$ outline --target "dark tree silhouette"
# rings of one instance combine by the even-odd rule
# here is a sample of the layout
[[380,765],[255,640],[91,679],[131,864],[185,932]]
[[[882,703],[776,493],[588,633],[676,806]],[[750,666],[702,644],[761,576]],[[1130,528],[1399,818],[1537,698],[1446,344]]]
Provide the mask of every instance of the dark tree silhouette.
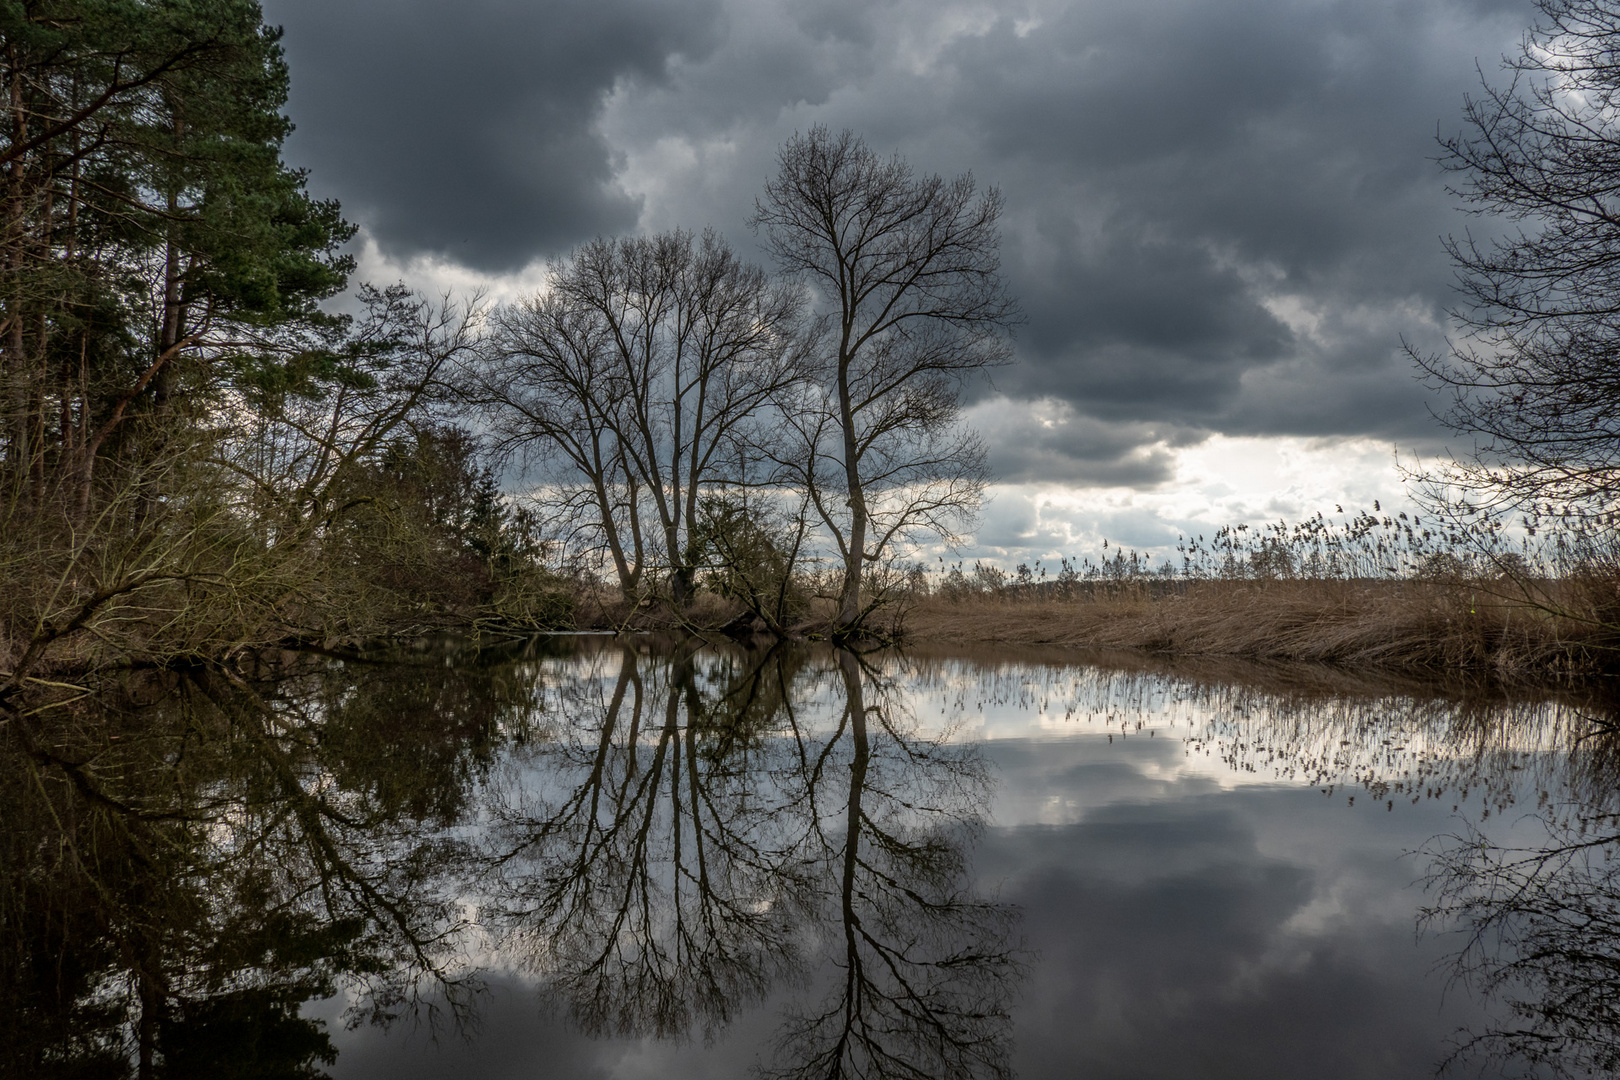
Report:
[[1609,510],[1620,493],[1620,207],[1620,133],[1614,111],[1620,100],[1620,11],[1611,0],[1539,0],[1542,20],[1527,34],[1519,54],[1503,61],[1511,77],[1504,87],[1487,86],[1466,104],[1464,132],[1442,140],[1444,166],[1457,177],[1455,190],[1471,213],[1501,217],[1518,229],[1494,240],[1451,239],[1447,247],[1457,268],[1463,304],[1453,313],[1470,335],[1446,356],[1412,354],[1434,385],[1450,393],[1444,420],[1453,430],[1476,440],[1475,452],[1455,461],[1445,476],[1482,503],[1521,508],[1556,501]]
[[777,177],[768,182],[753,217],[780,269],[816,290],[826,319],[813,380],[794,384],[795,394],[785,403],[783,436],[768,447],[790,485],[806,492],[835,543],[845,571],[835,623],[844,631],[858,626],[866,611],[861,594],[867,566],[907,535],[930,531],[949,536],[974,514],[987,475],[983,447],[958,423],[960,380],[1006,360],[1011,353],[1004,333],[1019,319],[1016,304],[1005,294],[999,272],[999,191],[979,192],[972,177],[917,176],[899,155],[885,161],[854,133],[818,127],[783,144]]

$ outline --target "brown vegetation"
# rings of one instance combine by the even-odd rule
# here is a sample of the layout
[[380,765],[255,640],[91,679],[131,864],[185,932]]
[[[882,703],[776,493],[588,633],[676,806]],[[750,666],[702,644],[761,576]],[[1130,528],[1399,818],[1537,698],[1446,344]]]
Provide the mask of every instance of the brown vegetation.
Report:
[[1584,675],[1615,670],[1620,654],[1613,621],[1594,618],[1599,591],[1571,581],[1533,593],[1503,581],[1342,580],[1322,579],[1216,580],[1102,583],[1067,597],[984,593],[955,596],[943,593],[917,599],[905,616],[907,640],[948,643],[991,642],[1150,650],[1167,653],[1448,671],[1469,670],[1515,679]]

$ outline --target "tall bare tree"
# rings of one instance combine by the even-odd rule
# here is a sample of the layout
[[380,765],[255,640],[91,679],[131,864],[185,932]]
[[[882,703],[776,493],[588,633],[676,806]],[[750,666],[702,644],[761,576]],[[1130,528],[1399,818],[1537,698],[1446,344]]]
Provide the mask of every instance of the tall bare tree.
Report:
[[1542,21],[1526,35],[1519,54],[1503,61],[1511,79],[1466,102],[1464,131],[1442,141],[1444,167],[1456,177],[1454,190],[1470,213],[1500,218],[1518,227],[1494,240],[1451,239],[1447,246],[1457,270],[1462,303],[1454,313],[1468,334],[1447,356],[1412,356],[1451,401],[1442,418],[1453,430],[1477,441],[1475,450],[1455,463],[1445,476],[1480,504],[1523,509],[1559,500],[1602,512],[1620,501],[1620,207],[1614,195],[1620,176],[1620,129],[1614,108],[1620,103],[1620,7],[1611,0],[1538,0]]
[[551,268],[544,294],[500,313],[489,362],[473,379],[469,396],[487,408],[506,448],[533,451],[556,466],[564,501],[584,511],[607,547],[627,596],[642,591],[646,567],[662,564],[674,602],[684,602],[693,588],[700,535],[701,494],[711,483],[736,479],[746,429],[800,375],[800,295],[759,268],[743,264],[717,234],[678,231],[653,237],[597,240]]
[[997,220],[1003,201],[995,188],[979,192],[972,177],[917,176],[900,156],[883,159],[855,134],[816,127],[781,147],[778,176],[768,182],[752,219],[781,270],[815,290],[826,318],[815,381],[799,386],[784,410],[790,438],[775,443],[773,456],[789,481],[807,491],[845,566],[835,627],[846,633],[864,619],[863,570],[905,537],[921,531],[949,536],[973,516],[987,475],[981,442],[958,423],[961,379],[1009,359],[1007,332],[1019,319],[1016,303],[1005,293],[999,272]]

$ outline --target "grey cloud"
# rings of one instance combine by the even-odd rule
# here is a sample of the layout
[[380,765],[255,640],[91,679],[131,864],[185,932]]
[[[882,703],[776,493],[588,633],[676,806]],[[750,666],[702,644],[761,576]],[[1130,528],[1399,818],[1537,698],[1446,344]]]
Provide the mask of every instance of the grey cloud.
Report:
[[[1024,932],[1041,955],[1023,995],[1015,1068],[1027,1080],[1082,1075],[1099,1078],[1202,1076],[1263,1080],[1307,1075],[1342,1080],[1428,1080],[1457,1025],[1477,1017],[1478,1003],[1457,994],[1443,1000],[1442,941],[1412,942],[1412,911],[1399,902],[1387,911],[1358,901],[1362,896],[1398,897],[1416,872],[1411,862],[1389,858],[1391,847],[1416,846],[1445,820],[1437,806],[1402,817],[1344,808],[1343,797],[1329,801],[1310,789],[1258,788],[1212,796],[1205,778],[1172,779],[1186,747],[1162,732],[1158,739],[1132,737],[1100,754],[1082,741],[992,744],[992,758],[1029,787],[1018,796],[1033,808],[1059,793],[1073,795],[1084,808],[1075,824],[993,829],[979,850],[978,870],[1024,911]],[[1308,866],[1285,852],[1315,848],[1332,835],[1331,855]],[[1324,903],[1331,916],[1300,918]]]
[[[996,443],[991,460],[993,474],[999,480],[1011,483],[1040,482],[1063,483],[1084,487],[1111,487],[1150,488],[1173,479],[1173,456],[1161,447],[1132,445],[1122,446],[1095,456],[1083,456],[1066,447],[1020,445],[1009,441]],[[995,543],[987,537],[979,536],[980,542]]]
[[1173,463],[1169,448],[1199,441],[1201,432],[1173,426],[1136,423],[1112,423],[1076,412],[1060,400],[1020,400],[996,397],[979,402],[966,416],[991,447],[991,469],[998,480],[1011,483],[1053,481],[1085,486],[1117,486],[1148,487],[1171,479]]
[[298,126],[287,151],[294,162],[310,168],[313,191],[338,197],[387,253],[398,257],[430,252],[483,271],[507,271],[600,233],[633,229],[641,204],[615,187],[613,155],[595,125],[604,96],[621,80],[660,80],[672,54],[700,55],[713,44],[715,6],[700,0],[677,7],[638,0],[578,0],[540,5],[478,0],[451,8],[428,0],[381,5],[270,0],[266,20],[282,23],[293,83],[290,111]]
[[[1185,523],[1179,527],[1149,511],[1127,510],[1090,516],[1091,523],[1104,539],[1112,541],[1118,547],[1130,549],[1169,549],[1175,546],[1180,538],[1191,528],[1190,523]],[[1108,552],[1100,552],[1096,554],[1106,557]]]
[[870,3],[865,0],[822,0],[822,2],[796,5],[790,13],[792,20],[807,36],[817,40],[828,40],[868,47],[878,35],[878,25],[883,9],[892,5]]
[[1437,435],[1407,359],[1380,343],[1369,343],[1361,354],[1348,350],[1246,373],[1244,392],[1225,416],[1221,427],[1229,434],[1355,435],[1381,437],[1407,445],[1430,445]]
[[[1103,416],[1190,419],[1227,432],[1323,434],[1374,430],[1414,437],[1430,430],[1423,392],[1394,350],[1402,326],[1382,326],[1379,338],[1325,346],[1281,333],[1260,302],[1272,291],[1304,296],[1324,311],[1413,304],[1421,317],[1403,329],[1420,338],[1448,299],[1449,272],[1436,237],[1455,223],[1433,158],[1436,121],[1447,122],[1474,81],[1473,58],[1497,52],[1517,34],[1516,17],[1488,19],[1463,6],[1246,4],[1078,7],[1024,39],[1005,27],[958,47],[965,74],[957,104],[976,118],[995,161],[1007,161],[1010,220],[1018,221],[1021,190],[1042,214],[1101,215],[1124,245],[1066,245],[1066,261],[1008,260],[1020,291],[1035,298],[1023,377]],[[1309,392],[1337,404],[1334,422],[1321,426],[1297,409],[1266,413],[1235,375],[1285,358]],[[1132,328],[1141,321],[1132,304],[1103,292],[1104,304],[1062,304],[1060,298],[1089,296],[1113,271],[1136,286],[1144,310],[1222,311],[1223,322],[1186,318],[1197,337],[1170,345]],[[1382,394],[1343,393],[1347,373],[1373,362],[1386,385]],[[1065,203],[1041,198],[1041,178],[1058,174],[1066,180]],[[1153,264],[1108,249],[1160,250]],[[1099,344],[1099,330],[1119,339]]]
[[1196,246],[1153,239],[1147,228],[1111,221],[1102,237],[1086,238],[1075,224],[1045,220],[1038,231],[1049,256],[1026,253],[1017,238],[1008,242],[1008,261],[1022,280],[1015,286],[1030,320],[1020,337],[1020,364],[999,375],[996,382],[1010,393],[1057,395],[1092,414],[1114,420],[1188,419],[1188,414],[1207,416],[1236,396],[1245,367],[1285,356],[1294,344],[1292,332],[1256,302],[1234,270],[1218,267],[1213,254]]
[[[915,66],[895,27],[916,26],[922,9],[898,0],[873,13],[831,1],[801,4],[768,32],[753,24],[747,55],[728,44],[705,63],[686,66],[672,87],[649,94],[640,137],[726,134],[750,175],[706,182],[701,193],[659,192],[663,213],[728,223],[741,217],[768,167],[766,147],[813,120],[856,127],[878,147],[899,146],[918,167],[950,173],[968,169],[1006,195],[1004,266],[1030,317],[1019,341],[1020,365],[997,375],[997,389],[1021,398],[1054,395],[1110,423],[1177,424],[1232,434],[1375,435],[1417,442],[1434,434],[1425,392],[1398,348],[1401,335],[1435,348],[1452,277],[1438,238],[1459,224],[1434,158],[1436,127],[1455,127],[1463,95],[1477,86],[1476,58],[1489,70],[1520,35],[1525,13],[1506,4],[1160,0],[1132,5],[1085,3],[1056,8],[1031,30],[1021,21],[1029,11],[1008,5],[985,33],[960,35],[932,65]],[[1277,297],[1295,297],[1322,321],[1323,337],[1302,336],[1267,309]],[[749,58],[766,42],[798,58],[782,81]],[[1039,464],[1008,450],[1006,476]],[[1160,476],[1150,468],[1130,482],[1153,484]]]
[[[1158,0],[1027,5],[1003,0],[988,22],[931,54],[920,42],[951,17],[924,0],[691,0],[674,6],[634,0],[501,7],[483,0],[449,18],[428,0],[393,6],[273,0],[270,17],[286,23],[294,80],[295,155],[319,190],[338,195],[392,253],[435,251],[481,270],[509,269],[599,232],[714,224],[749,251],[744,222],[783,138],[816,122],[858,129],[879,149],[899,148],[919,169],[973,173],[1005,193],[1005,273],[1030,317],[1018,340],[1019,364],[997,374],[995,390],[1019,399],[1057,398],[1096,423],[1093,434],[1069,443],[1013,433],[993,450],[1002,477],[1150,486],[1165,479],[1166,457],[1155,448],[1166,430],[1252,435],[1370,435],[1410,445],[1435,436],[1426,393],[1398,348],[1403,335],[1425,350],[1438,348],[1452,277],[1438,238],[1463,226],[1434,161],[1436,132],[1457,127],[1462,99],[1517,41],[1531,12],[1515,0]],[[1318,324],[1309,333],[1275,313],[1279,297],[1299,304]]]
[[[958,108],[982,130],[986,162],[1008,176],[1010,272],[1031,313],[1020,372],[1003,382],[1011,392],[1059,394],[1085,411],[1114,420],[1172,420],[1236,434],[1387,434],[1416,439],[1432,432],[1424,393],[1395,349],[1402,329],[1422,341],[1449,298],[1450,273],[1436,238],[1453,225],[1450,203],[1433,162],[1436,122],[1454,118],[1480,53],[1488,60],[1517,34],[1516,15],[1492,21],[1463,6],[1266,3],[1077,6],[1023,38],[1006,18],[992,33],[957,45]],[[1382,325],[1375,334],[1342,334],[1330,344],[1303,340],[1274,318],[1261,303],[1277,293],[1302,297],[1322,312],[1403,306],[1419,313],[1414,326]],[[1265,392],[1286,377],[1288,389]]]

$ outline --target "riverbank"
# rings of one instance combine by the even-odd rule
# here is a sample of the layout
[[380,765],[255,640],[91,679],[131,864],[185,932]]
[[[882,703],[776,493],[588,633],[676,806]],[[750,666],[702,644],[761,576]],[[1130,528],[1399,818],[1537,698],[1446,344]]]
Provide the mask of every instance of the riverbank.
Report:
[[[1328,579],[1143,579],[1084,581],[1062,587],[1010,586],[997,590],[904,592],[876,610],[867,626],[874,640],[916,648],[986,645],[1111,650],[1196,662],[1202,659],[1329,665],[1348,672],[1376,671],[1426,679],[1456,677],[1538,685],[1620,676],[1620,583],[1609,579],[1528,586],[1498,580]],[[384,619],[366,631],[262,640],[211,651],[199,642],[189,650],[128,649],[137,631],[124,625],[123,650],[108,649],[107,635],[85,632],[68,635],[33,667],[28,681],[78,679],[99,671],[194,662],[276,648],[352,649],[448,634],[488,641],[515,640],[547,629],[647,633],[764,640],[773,636],[739,602],[704,591],[677,610],[665,603],[628,604],[607,590],[575,582],[552,593],[547,619],[509,619],[488,611],[442,611],[435,619],[389,626]],[[786,629],[789,638],[827,637],[833,612],[823,597]],[[15,655],[0,668],[0,683],[15,670]],[[0,624],[0,660],[6,659],[4,627]]]
[[1473,672],[1511,680],[1539,681],[1612,675],[1620,670],[1620,626],[1590,596],[1522,589],[1501,583],[1277,579],[1252,581],[1216,580],[1180,582],[1169,588],[1097,587],[1066,598],[986,595],[917,597],[906,609],[902,624],[904,641],[917,643],[1042,645],[1135,650],[1176,655],[1323,663],[1429,672]]

